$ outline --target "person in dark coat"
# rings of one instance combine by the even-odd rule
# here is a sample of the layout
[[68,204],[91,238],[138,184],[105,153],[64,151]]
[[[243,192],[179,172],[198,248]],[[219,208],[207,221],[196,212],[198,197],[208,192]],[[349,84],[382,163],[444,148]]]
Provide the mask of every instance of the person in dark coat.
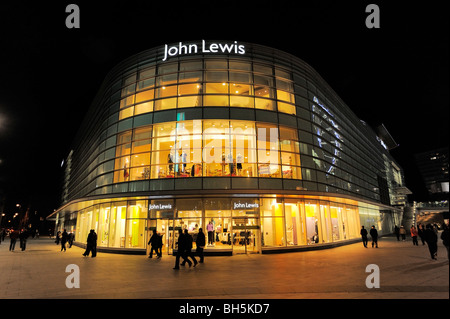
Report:
[[425,239],[424,234],[425,230],[423,224],[419,224],[418,227],[418,236],[419,236],[421,240],[423,245],[425,245]]
[[20,245],[21,250],[24,251],[26,250],[26,245],[27,239],[29,236],[27,230],[22,230],[19,235]]
[[204,233],[203,232],[202,228],[199,228],[199,233],[197,234],[196,243],[197,246],[196,251],[199,257],[199,262],[202,263],[204,262],[204,253],[203,255],[205,244],[206,246],[206,238]]
[[162,242],[159,235],[157,233],[155,229],[153,229],[153,234],[150,239],[148,243],[148,245],[151,245],[151,248],[150,253],[148,258],[152,258],[153,252],[154,250],[157,257],[158,258],[160,258],[159,250],[160,242]]
[[18,231],[16,230],[11,229],[10,232],[9,236],[10,238],[10,245],[9,249],[10,251],[14,251],[15,247],[16,241],[19,235]]
[[426,227],[424,234],[425,240],[428,246],[431,258],[435,260],[437,260],[437,239],[438,241],[437,235],[433,228],[431,224],[427,224]]
[[66,233],[66,229],[64,229],[61,235],[61,251],[66,251],[66,244],[68,240],[69,236],[67,232]]
[[363,244],[366,249],[367,247],[368,239],[367,235],[368,237],[368,233],[367,230],[363,227],[365,226],[361,226],[361,230],[360,232],[362,239]]
[[443,231],[441,235],[441,240],[443,241],[443,245],[446,247],[447,251],[448,258],[449,260],[449,225],[445,224],[444,223],[444,227]]
[[92,256],[90,257],[96,257],[96,255],[97,249],[96,251],[97,245],[97,235],[94,230],[95,229],[91,229],[89,234],[87,238],[87,244],[85,253],[83,253],[83,256],[88,256],[92,251]]
[[71,248],[72,247],[75,236],[73,232],[72,232],[68,234],[68,238],[69,248]]
[[[189,257],[193,260],[194,266],[195,268],[198,263],[193,253],[192,252],[193,243],[193,239],[191,235],[189,234],[187,229],[186,228],[184,234],[186,242],[185,252],[186,258],[181,264],[183,266],[184,266]],[[189,264],[189,268],[191,265],[192,264]]]
[[374,224],[371,228],[370,233],[370,235],[372,239],[372,249],[374,246],[375,245],[377,249],[378,247],[378,234],[377,229],[376,231]]
[[396,225],[395,224],[394,231],[395,233],[398,241],[400,241],[400,228]]
[[172,269],[179,269],[180,262],[179,264],[180,257],[182,257],[185,263],[186,261],[191,267],[192,263],[192,262],[186,258],[186,247],[187,245],[185,236],[182,229],[179,229],[178,244],[175,267]]

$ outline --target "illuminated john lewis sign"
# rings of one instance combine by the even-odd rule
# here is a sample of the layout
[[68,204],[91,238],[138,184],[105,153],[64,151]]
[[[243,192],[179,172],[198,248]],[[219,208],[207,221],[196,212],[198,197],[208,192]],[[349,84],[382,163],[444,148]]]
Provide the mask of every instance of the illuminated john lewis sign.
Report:
[[227,54],[227,53],[243,55],[245,54],[245,45],[240,44],[236,41],[233,43],[222,43],[216,42],[208,43],[204,40],[202,40],[201,45],[194,43],[187,44],[183,44],[183,42],[179,42],[179,44],[174,46],[169,46],[165,43],[164,52],[164,57],[161,61],[166,61],[170,57],[174,57],[180,55],[191,54],[204,53],[208,53]]

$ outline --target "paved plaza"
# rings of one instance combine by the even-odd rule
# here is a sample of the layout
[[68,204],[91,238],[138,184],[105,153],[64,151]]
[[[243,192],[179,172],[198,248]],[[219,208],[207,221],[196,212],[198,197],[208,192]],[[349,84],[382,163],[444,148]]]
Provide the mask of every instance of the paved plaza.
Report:
[[[9,252],[9,237],[0,246],[1,273],[0,278],[0,299],[7,299],[145,299],[168,298],[213,299],[422,299],[449,299],[449,264],[446,250],[439,239],[438,260],[431,260],[427,246],[413,246],[410,239],[404,242],[392,237],[382,237],[379,242],[379,248],[364,248],[361,242],[331,249],[279,254],[266,254],[206,257],[204,264],[199,264],[196,268],[182,267],[180,271],[172,270],[175,260],[174,256],[164,255],[162,259],[150,259],[142,255],[125,255],[99,252],[96,258],[82,257],[83,249],[75,246],[64,252],[50,238],[28,239],[26,251],[21,251],[17,242],[15,252]],[[380,273],[380,288],[366,288],[366,278],[373,273],[365,272],[368,264],[378,265]],[[78,265],[80,288],[67,288],[65,279],[73,273],[65,271],[68,265]]]

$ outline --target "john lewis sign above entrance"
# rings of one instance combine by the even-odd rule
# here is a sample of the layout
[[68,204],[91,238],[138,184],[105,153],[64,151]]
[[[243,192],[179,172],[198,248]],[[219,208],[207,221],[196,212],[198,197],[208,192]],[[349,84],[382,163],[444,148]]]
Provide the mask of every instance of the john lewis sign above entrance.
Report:
[[179,42],[179,44],[174,46],[169,46],[165,43],[164,52],[164,57],[161,61],[166,61],[170,57],[174,57],[180,55],[201,53],[222,54],[227,54],[227,53],[243,55],[245,54],[245,45],[240,44],[236,41],[233,43],[223,43],[215,42],[209,43],[204,40],[202,40],[201,44],[190,43],[188,44],[183,44],[183,42]]

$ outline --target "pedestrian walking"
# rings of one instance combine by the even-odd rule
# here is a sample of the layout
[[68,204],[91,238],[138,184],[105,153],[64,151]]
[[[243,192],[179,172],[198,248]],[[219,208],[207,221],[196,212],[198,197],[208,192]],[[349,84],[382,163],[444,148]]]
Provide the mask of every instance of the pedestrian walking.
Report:
[[437,260],[437,235],[434,230],[431,224],[427,224],[426,227],[424,234],[425,240],[428,246],[430,254],[432,259]]
[[26,249],[27,238],[29,237],[27,230],[23,229],[20,233],[19,235],[20,247],[22,251],[25,251]]
[[11,229],[10,232],[9,236],[10,238],[10,245],[9,249],[10,251],[14,251],[15,247],[16,241],[19,235],[18,231]]
[[68,235],[68,240],[69,248],[71,248],[73,244],[75,236],[73,232],[70,232]]
[[447,255],[449,260],[449,226],[448,224],[444,224],[444,228],[442,233],[441,236],[441,240],[443,241],[443,245],[445,246],[447,250]]
[[159,252],[160,250],[159,248],[161,240],[155,229],[153,229],[153,234],[150,239],[148,243],[148,245],[151,245],[151,249],[148,258],[152,258],[153,252],[154,250],[157,257],[158,258],[160,258],[161,257]]
[[[186,228],[184,233],[185,239],[185,244],[186,242],[185,252],[186,258],[181,264],[183,267],[185,264],[187,260],[188,262],[190,257],[191,258],[194,264],[194,266],[195,268],[198,263],[193,253],[192,252],[193,243],[193,239],[191,235],[189,234],[187,229]],[[189,264],[189,268],[191,265],[192,264]]]
[[412,225],[410,231],[413,242],[413,245],[417,245],[418,247],[418,239],[417,241],[418,232],[414,225]]
[[418,228],[418,235],[420,238],[423,245],[425,245],[425,239],[424,234],[425,230],[423,224],[419,223]]
[[374,225],[371,227],[370,234],[370,235],[372,239],[372,249],[374,246],[375,245],[377,249],[378,247],[378,233]]
[[176,258],[175,266],[176,267],[172,268],[177,270],[181,268],[179,268],[180,263],[179,261],[181,256],[186,263],[187,261],[190,267],[192,264],[192,262],[187,259],[186,256],[185,252],[186,246],[186,240],[182,229],[179,229],[178,241],[177,244],[178,244]]
[[367,248],[368,240],[368,233],[366,229],[365,230],[364,226],[361,226],[361,230],[360,232],[362,239],[363,244],[365,248]]
[[405,241],[406,239],[406,231],[403,225],[400,227],[399,234],[401,235],[402,239],[402,241]]
[[394,231],[395,233],[398,241],[400,241],[400,228],[396,225],[395,224]]
[[66,252],[66,244],[68,240],[69,235],[68,234],[66,231],[66,229],[64,229],[61,235],[61,251],[62,251]]
[[196,243],[196,247],[197,245],[196,251],[199,257],[199,263],[204,263],[204,248],[206,244],[206,240],[205,235],[202,228],[199,228],[199,233],[197,234]]
[[58,231],[56,235],[55,242],[58,246],[59,245],[61,236],[61,231]]
[[6,234],[6,230],[4,229],[3,228],[1,235],[1,240],[4,241],[5,241]]
[[96,257],[97,249],[97,235],[94,230],[95,229],[91,229],[89,235],[88,233],[87,241],[86,250],[83,254],[83,256],[87,257],[90,253],[92,253],[91,257]]

